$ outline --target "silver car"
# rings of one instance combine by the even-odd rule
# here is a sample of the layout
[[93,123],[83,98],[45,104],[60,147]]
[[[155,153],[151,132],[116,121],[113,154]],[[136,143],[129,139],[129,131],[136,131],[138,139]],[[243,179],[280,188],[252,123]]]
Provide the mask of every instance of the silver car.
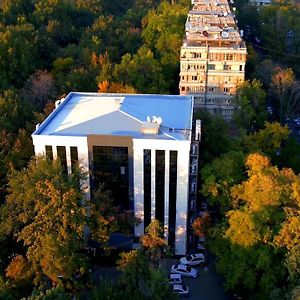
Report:
[[175,284],[177,285],[173,285],[173,293],[181,296],[189,296],[189,287],[183,284]]
[[176,265],[172,265],[170,272],[172,273],[181,274],[182,276],[196,278],[198,275],[198,273],[196,269],[189,267],[191,266],[180,264],[174,264]]
[[200,253],[196,254],[186,255],[186,256],[181,258],[180,261],[181,264],[193,266],[196,265],[203,264],[205,263],[205,259],[204,254]]

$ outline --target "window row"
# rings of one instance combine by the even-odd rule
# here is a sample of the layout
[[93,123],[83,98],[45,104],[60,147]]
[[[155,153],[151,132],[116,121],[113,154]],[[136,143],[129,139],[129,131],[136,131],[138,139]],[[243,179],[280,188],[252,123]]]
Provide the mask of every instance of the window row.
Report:
[[[246,61],[246,54],[232,53],[209,53],[208,55],[208,59],[214,61]],[[206,59],[207,57],[207,55],[204,51],[203,53],[193,52],[187,53],[185,52],[181,54],[181,58],[190,58],[195,59],[199,58]]]
[[[233,105],[233,100],[231,99],[212,98],[207,98],[205,102],[206,104],[210,104],[227,105]],[[195,103],[198,104],[204,104],[204,98],[202,97],[195,97]]]
[[[56,146],[56,149],[57,157],[60,161],[63,168],[66,173],[67,171],[67,162],[66,147],[64,146]],[[78,151],[77,147],[73,146],[71,146],[70,149],[70,156],[72,172],[73,172],[78,163]],[[54,157],[53,152],[53,146],[51,145],[46,145],[45,148],[46,157],[51,160],[53,160]]]
[[[227,84],[231,83],[232,84],[236,84],[243,81],[243,79],[242,77],[232,76],[215,76],[209,75],[208,77],[208,81],[206,82],[213,84],[223,84],[221,83]],[[205,83],[205,76],[203,75],[182,75],[181,77],[181,81],[185,81],[187,82],[191,81],[195,81],[199,83]]]
[[[226,63],[222,65],[219,64],[219,65],[209,63],[208,65],[207,63],[207,69],[210,70],[223,70],[227,71],[231,70],[238,71],[244,71],[244,65],[239,65],[238,68],[234,65],[231,65]],[[181,66],[181,70],[186,71],[204,70],[206,69],[205,64],[184,64],[184,62]],[[221,65],[221,69],[220,67]]]
[[[206,91],[209,93],[218,93],[233,94],[236,92],[236,88],[234,87],[207,87],[207,89]],[[205,92],[205,86],[191,86],[185,87],[187,86],[182,86],[181,89],[182,92],[198,92],[203,93]]]

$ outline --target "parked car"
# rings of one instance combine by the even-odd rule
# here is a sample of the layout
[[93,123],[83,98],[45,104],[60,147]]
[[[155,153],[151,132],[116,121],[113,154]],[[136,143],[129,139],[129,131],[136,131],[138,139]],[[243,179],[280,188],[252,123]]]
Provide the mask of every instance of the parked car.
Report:
[[181,274],[171,273],[170,275],[169,273],[168,282],[171,285],[178,284],[182,284],[182,279]]
[[196,278],[198,275],[198,273],[196,269],[189,267],[191,266],[180,264],[174,264],[176,265],[172,265],[170,272],[172,273],[181,274],[182,276]]
[[206,241],[205,237],[200,237],[199,236],[198,241],[204,243]]
[[204,245],[203,246],[203,242],[198,242],[197,245],[197,247],[196,247],[199,252],[201,253],[205,253],[206,249]]
[[180,261],[180,263],[184,265],[188,265],[192,266],[201,264],[205,263],[205,258],[203,253],[197,253],[199,254],[194,254],[186,255],[186,256],[181,258]]
[[175,284],[177,285],[173,285],[173,293],[181,296],[189,296],[189,287],[187,285],[181,284]]
[[300,122],[300,117],[296,117],[295,119],[294,117],[294,123]]

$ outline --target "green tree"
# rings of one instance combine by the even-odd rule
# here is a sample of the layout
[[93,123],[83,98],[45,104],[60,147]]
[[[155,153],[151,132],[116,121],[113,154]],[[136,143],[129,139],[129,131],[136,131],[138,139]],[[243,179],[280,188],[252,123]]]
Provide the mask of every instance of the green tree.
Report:
[[223,214],[232,208],[231,198],[230,193],[231,188],[236,184],[240,183],[245,176],[244,164],[245,156],[243,152],[239,151],[231,151],[226,153],[215,159],[210,163],[206,164],[201,170],[201,177],[203,181],[202,187],[201,191],[204,196],[208,197],[210,205],[216,205],[220,211]]
[[[18,242],[22,242],[26,250],[26,258],[35,279],[35,283],[41,282],[44,274],[54,283],[61,282],[60,278],[64,278],[65,282],[69,281],[68,285],[73,285],[74,281],[74,274],[77,272],[84,272],[87,262],[85,257],[81,253],[84,244],[83,235],[84,227],[87,223],[86,210],[82,205],[82,196],[79,187],[79,177],[76,173],[69,177],[63,172],[63,169],[58,161],[50,162],[42,158],[37,158],[37,160],[32,160],[27,169],[13,172],[9,179],[9,194],[6,202],[2,209],[6,212],[5,217],[2,221],[2,230],[6,234],[13,233]],[[13,261],[8,266],[7,272],[11,268]]]
[[25,24],[4,26],[0,24],[0,54],[1,58],[0,63],[0,91],[14,86],[20,88],[31,73],[33,73],[39,62],[37,52],[37,34],[32,24],[26,23]]
[[179,55],[182,42],[182,38],[184,34],[184,26],[189,8],[189,4],[185,3],[175,2],[170,3],[164,0],[157,8],[149,11],[142,21],[143,27],[142,36],[144,40],[144,44],[153,52],[155,57],[159,62],[161,66],[165,81],[167,82],[169,91],[174,93],[178,93],[178,79],[180,55]]
[[249,131],[264,127],[263,126],[267,116],[265,109],[266,92],[262,89],[262,83],[255,79],[252,82],[248,81],[243,82],[238,88],[235,98],[235,102],[238,108],[233,117],[237,125],[248,130]]
[[[238,290],[253,299],[272,299],[272,294],[283,285],[288,286],[287,282],[284,280],[287,274],[287,269],[294,270],[287,263],[283,254],[282,246],[288,252],[290,246],[296,252],[292,254],[297,254],[297,247],[298,236],[294,235],[292,228],[297,228],[297,224],[288,218],[292,217],[288,212],[291,207],[295,207],[296,211],[295,202],[299,200],[297,192],[299,185],[299,177],[295,175],[291,169],[279,169],[271,164],[269,159],[257,153],[249,155],[246,162],[248,178],[241,183],[232,187],[231,193],[233,209],[228,211],[226,220],[213,230],[215,239],[211,246],[218,258],[217,269],[225,275],[227,288]],[[292,262],[295,257],[287,255],[287,261]]]
[[137,54],[132,56],[129,54],[124,55],[120,64],[116,65],[114,71],[114,77],[120,81],[136,88],[139,92],[146,93],[158,93],[165,92],[167,88],[165,81],[163,76],[161,67],[159,63],[154,57],[153,52],[149,49],[144,46],[138,50]]
[[284,142],[286,142],[288,138],[289,134],[289,130],[288,125],[282,126],[277,122],[273,123],[265,122],[265,129],[260,129],[259,131],[244,137],[243,141],[242,141],[246,151],[249,153],[259,151],[257,152],[262,152],[267,155],[273,158],[279,155]]
[[219,115],[213,115],[202,109],[200,109],[195,112],[194,119],[199,119],[202,121],[201,130],[201,148],[200,157],[201,163],[206,163],[211,161],[215,158],[228,151],[234,148],[235,140],[229,137],[229,132],[230,128],[228,123]]

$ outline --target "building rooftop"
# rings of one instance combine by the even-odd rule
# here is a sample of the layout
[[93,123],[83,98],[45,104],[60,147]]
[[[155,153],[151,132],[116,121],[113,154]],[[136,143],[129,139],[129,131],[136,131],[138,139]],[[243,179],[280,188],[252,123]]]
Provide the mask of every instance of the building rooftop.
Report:
[[[242,39],[242,31],[239,31],[236,25],[235,17],[231,10],[227,0],[197,0],[192,2],[194,3],[192,10],[189,12],[185,26],[185,30],[184,47],[210,45],[215,47],[219,47],[231,45],[234,45],[238,48],[244,48],[246,47]],[[233,0],[230,2],[233,3]]]
[[[149,138],[179,140],[189,140],[192,123],[193,99],[189,96],[159,95],[123,94],[76,93],[72,91],[56,108],[41,125],[39,125],[33,135],[79,136],[86,136],[91,134],[131,136],[135,138]],[[142,133],[142,127],[151,127],[152,121],[156,127],[159,122],[159,129],[158,134],[148,134]]]

